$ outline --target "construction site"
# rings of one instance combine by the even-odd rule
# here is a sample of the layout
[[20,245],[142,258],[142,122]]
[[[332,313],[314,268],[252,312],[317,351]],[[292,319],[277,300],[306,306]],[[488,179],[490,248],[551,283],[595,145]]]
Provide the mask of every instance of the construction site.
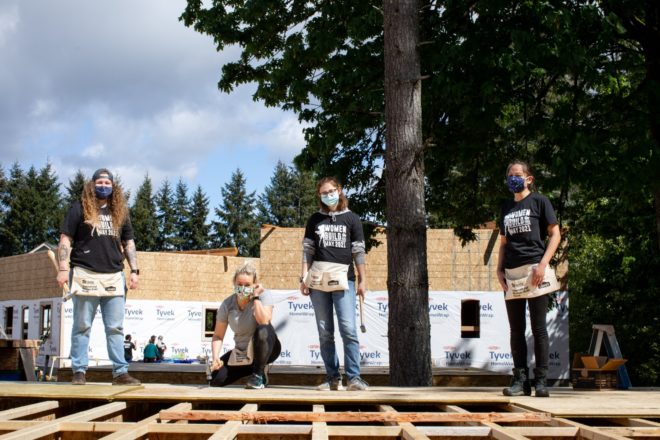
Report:
[[[548,318],[555,361],[550,398],[502,396],[501,388],[509,383],[510,362],[497,357],[508,349],[506,322],[501,315],[501,299],[496,276],[498,230],[476,230],[477,239],[464,247],[450,229],[428,231],[428,262],[433,354],[433,387],[420,388],[390,387],[387,347],[386,293],[387,265],[385,234],[375,236],[380,243],[366,255],[369,280],[367,332],[360,335],[363,375],[371,385],[368,391],[316,391],[316,387],[324,378],[322,364],[315,363],[304,331],[316,338],[314,329],[300,331],[310,317],[295,295],[300,270],[302,229],[263,227],[260,259],[253,259],[259,270],[260,282],[281,295],[284,312],[276,327],[282,334],[283,356],[271,368],[268,388],[249,391],[240,383],[224,388],[209,388],[204,354],[211,341],[206,320],[231,291],[234,269],[245,260],[228,250],[203,253],[137,253],[141,272],[140,289],[129,292],[125,329],[142,337],[149,331],[162,332],[171,345],[173,362],[153,365],[133,362],[129,372],[143,382],[138,386],[110,386],[111,368],[101,349],[94,348],[86,386],[70,385],[71,371],[67,363],[67,305],[55,281],[56,270],[46,251],[0,259],[0,305],[7,338],[1,348],[3,381],[0,390],[0,439],[479,439],[595,439],[660,438],[660,390],[633,388],[625,375],[625,366],[610,355],[599,357],[601,345],[610,352],[616,341],[612,326],[595,327],[596,347],[584,348],[588,355],[568,359],[568,295],[558,298],[556,312]],[[568,269],[566,261],[558,267],[558,277],[564,277]],[[93,337],[103,339],[103,328],[93,330]],[[590,366],[590,361],[609,361]]]

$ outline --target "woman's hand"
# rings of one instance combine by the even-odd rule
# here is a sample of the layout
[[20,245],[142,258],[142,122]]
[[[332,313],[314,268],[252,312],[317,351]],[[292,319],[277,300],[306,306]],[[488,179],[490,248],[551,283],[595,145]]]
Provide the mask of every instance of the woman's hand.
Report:
[[253,286],[253,293],[252,293],[250,298],[252,299],[258,297],[265,291],[264,287],[260,284],[257,284]]
[[58,284],[60,287],[64,287],[68,282],[69,276],[69,271],[59,270],[56,279]]
[[508,286],[507,281],[505,275],[505,271],[503,270],[497,270],[497,274],[498,280],[504,292],[508,291]]
[[537,287],[540,285],[544,278],[546,265],[542,263],[538,263],[532,272],[532,286]]
[[305,296],[309,296],[310,294],[309,288],[305,285],[303,281],[301,281],[300,284],[300,290],[301,294]]
[[220,369],[224,365],[222,360],[218,359],[214,359],[211,366],[211,371],[215,371]]

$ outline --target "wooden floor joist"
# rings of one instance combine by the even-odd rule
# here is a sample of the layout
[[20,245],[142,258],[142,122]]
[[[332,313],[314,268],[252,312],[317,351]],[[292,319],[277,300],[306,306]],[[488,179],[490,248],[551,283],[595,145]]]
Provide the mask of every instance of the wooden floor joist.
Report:
[[209,411],[205,410],[181,411],[164,410],[160,412],[160,420],[220,421],[247,421],[257,423],[290,422],[336,422],[340,423],[373,422],[432,422],[439,423],[462,422],[541,422],[551,420],[551,415],[547,413],[500,413],[496,412],[484,413],[457,413],[423,412],[416,413],[404,412],[355,412],[351,411],[339,412],[327,412],[319,413],[311,412],[267,411],[252,412],[234,411]]
[[237,387],[213,389],[203,386],[187,386],[149,385],[141,387],[113,387],[109,385],[72,386],[22,383],[15,388],[11,384],[0,387],[0,440],[54,438],[82,440],[144,440],[148,439],[185,440],[250,439],[375,440],[497,439],[504,440],[589,439],[593,440],[660,439],[660,391],[582,392],[569,389],[552,390],[552,397],[545,399],[531,397],[503,398],[500,389],[412,388],[374,387],[365,392],[317,391],[311,387],[272,387],[262,390],[247,390]]

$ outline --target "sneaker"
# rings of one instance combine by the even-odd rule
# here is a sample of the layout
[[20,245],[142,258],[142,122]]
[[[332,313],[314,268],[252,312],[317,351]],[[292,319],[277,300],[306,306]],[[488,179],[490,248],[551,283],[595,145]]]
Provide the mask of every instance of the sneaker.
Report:
[[368,390],[369,386],[361,377],[357,376],[351,379],[350,380],[346,390],[351,391],[357,391]]
[[75,372],[72,378],[72,385],[85,385],[86,381],[85,372]]
[[341,378],[332,378],[334,379],[327,380],[318,386],[317,389],[321,391],[330,390],[334,391],[342,389]]
[[113,378],[112,383],[112,385],[140,385],[141,383],[139,380],[134,378],[127,373],[123,374]]
[[249,389],[261,389],[265,388],[265,383],[264,378],[261,374],[253,373],[249,378],[246,383],[245,387]]

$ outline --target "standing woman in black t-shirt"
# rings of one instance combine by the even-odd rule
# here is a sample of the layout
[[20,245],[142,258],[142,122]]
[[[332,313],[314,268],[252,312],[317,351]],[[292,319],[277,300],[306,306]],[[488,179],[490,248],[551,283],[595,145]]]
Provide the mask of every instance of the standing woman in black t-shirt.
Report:
[[[514,195],[514,199],[503,204],[500,220],[500,242],[497,275],[500,283],[506,293],[509,287],[505,275],[505,269],[512,269],[527,265],[534,265],[531,274],[531,285],[536,287],[542,283],[546,269],[561,240],[559,227],[553,207],[547,198],[532,191],[534,178],[529,165],[521,161],[514,161],[507,167],[507,186]],[[509,396],[531,395],[531,387],[528,380],[527,347],[525,335],[526,321],[526,304],[529,308],[531,326],[534,342],[535,364],[535,397],[548,397],[549,393],[546,386],[549,356],[549,344],[546,320],[548,304],[548,294],[529,298],[510,299],[506,301],[507,314],[510,326],[510,343],[514,365],[511,385],[503,390],[503,394]]]
[[[303,246],[302,275],[300,279],[300,290],[303,295],[310,295],[314,310],[320,344],[320,352],[326,371],[326,379],[317,389],[322,390],[337,390],[341,388],[342,379],[339,370],[339,360],[335,348],[333,310],[336,315],[344,351],[344,368],[347,379],[347,391],[358,391],[368,389],[368,384],[360,377],[360,363],[359,342],[356,327],[356,293],[363,298],[366,292],[365,244],[362,224],[358,216],[348,209],[348,201],[338,181],[331,177],[324,177],[318,183],[316,192],[320,209],[310,217],[306,225]],[[347,286],[338,283],[339,290],[329,291],[321,290],[329,286],[305,284],[309,271],[315,266],[320,267],[324,262],[327,270],[333,266],[343,273]],[[353,262],[358,272],[357,284]]]
[[58,284],[62,287],[68,282],[72,293],[73,311],[73,322],[71,338],[72,385],[82,385],[86,383],[85,376],[88,364],[88,349],[91,330],[96,310],[100,307],[105,330],[108,355],[113,364],[113,385],[135,385],[141,382],[128,374],[128,363],[124,357],[123,328],[126,285],[123,272],[125,256],[131,269],[129,287],[134,290],[138,284],[137,254],[126,201],[121,186],[115,183],[112,174],[107,169],[103,168],[96,171],[84,187],[81,202],[73,202],[62,224],[58,253],[59,271],[57,277]]

